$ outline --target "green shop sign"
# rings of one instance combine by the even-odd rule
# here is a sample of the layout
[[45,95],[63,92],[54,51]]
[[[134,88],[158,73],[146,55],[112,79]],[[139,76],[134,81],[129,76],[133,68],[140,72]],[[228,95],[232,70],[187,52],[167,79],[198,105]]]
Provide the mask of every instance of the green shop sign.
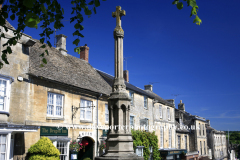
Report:
[[68,136],[68,129],[65,127],[54,127],[40,126],[40,136]]

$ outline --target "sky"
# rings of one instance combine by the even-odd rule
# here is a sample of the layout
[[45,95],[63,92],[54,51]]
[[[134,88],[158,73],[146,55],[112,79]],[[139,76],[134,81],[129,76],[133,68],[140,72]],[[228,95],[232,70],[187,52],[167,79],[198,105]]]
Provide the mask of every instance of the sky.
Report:
[[[97,14],[93,14],[89,19],[86,15],[83,23],[84,29],[82,33],[85,37],[81,39],[79,46],[88,45],[90,49],[89,52],[89,62],[93,67],[112,75],[114,75],[114,44],[113,31],[116,25],[116,19],[112,17],[112,12],[116,11],[116,6],[121,6],[126,12],[126,16],[122,16],[122,27],[124,31],[123,47],[124,49],[124,57],[127,57],[127,68],[124,61],[124,69],[129,70],[129,79],[130,83],[140,88],[144,89],[144,85],[153,83],[153,92],[165,99],[175,99],[176,108],[181,99],[185,105],[185,110],[191,114],[201,116],[210,120],[211,126],[218,130],[240,130],[240,106],[239,102],[240,94],[240,28],[240,12],[239,8],[240,4],[240,0],[233,0],[229,1],[225,0],[196,0],[199,7],[198,14],[203,23],[199,26],[193,23],[194,17],[190,18],[190,14],[191,8],[184,4],[183,10],[178,10],[176,6],[172,5],[172,1],[166,0],[109,0],[105,1],[101,1],[101,5],[97,9]],[[73,51],[75,47],[72,43],[75,38],[71,35],[74,31],[74,25],[68,21],[71,17],[71,6],[70,1],[59,0],[65,12],[63,23],[65,27],[57,31],[57,34],[63,34],[67,36],[67,47],[68,53],[76,57],[81,57]],[[28,29],[23,32],[36,39],[40,39],[41,29]],[[16,21],[8,21],[15,27],[17,27]],[[51,38],[52,45],[54,43],[54,34]]]

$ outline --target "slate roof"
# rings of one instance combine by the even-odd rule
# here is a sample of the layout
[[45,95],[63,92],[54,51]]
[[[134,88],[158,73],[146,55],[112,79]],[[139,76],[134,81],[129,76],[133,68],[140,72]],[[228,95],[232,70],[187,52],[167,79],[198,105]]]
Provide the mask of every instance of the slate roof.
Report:
[[74,57],[68,54],[67,56],[62,55],[58,49],[54,48],[50,48],[46,45],[50,56],[45,55],[47,62],[44,67],[40,67],[40,64],[42,64],[42,57],[39,57],[40,54],[44,53],[45,49],[39,48],[42,44],[38,40],[34,40],[37,42],[30,48],[29,58],[30,56],[29,65],[29,74],[32,75],[45,78],[51,80],[66,84],[95,92],[101,93],[106,95],[110,95],[111,91],[111,87],[107,83],[89,63],[79,58]]
[[[125,81],[125,84],[127,89],[135,92],[141,95],[148,96],[150,98],[152,98],[163,104],[174,107],[174,105],[168,102],[156,94],[150,91],[144,90],[141,89]],[[114,77],[113,76],[106,73],[97,69],[95,70],[98,71],[98,72],[109,85],[112,86],[113,84]]]

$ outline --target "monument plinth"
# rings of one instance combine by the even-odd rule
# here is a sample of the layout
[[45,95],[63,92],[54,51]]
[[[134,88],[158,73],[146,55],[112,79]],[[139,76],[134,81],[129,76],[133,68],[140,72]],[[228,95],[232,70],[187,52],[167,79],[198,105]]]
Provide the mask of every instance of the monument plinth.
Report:
[[131,133],[131,129],[129,123],[130,114],[129,116],[130,106],[130,102],[131,100],[126,89],[123,76],[123,42],[124,32],[121,26],[121,17],[126,14],[124,10],[121,10],[121,6],[117,6],[116,11],[112,13],[112,17],[116,17],[116,26],[114,30],[115,50],[115,75],[114,82],[112,88],[112,92],[108,101],[109,117],[109,125],[110,129],[107,135],[106,146],[106,152],[100,157],[96,157],[95,160],[102,160],[106,159],[117,160],[143,160],[143,157],[139,157],[134,153],[133,146],[133,141]]

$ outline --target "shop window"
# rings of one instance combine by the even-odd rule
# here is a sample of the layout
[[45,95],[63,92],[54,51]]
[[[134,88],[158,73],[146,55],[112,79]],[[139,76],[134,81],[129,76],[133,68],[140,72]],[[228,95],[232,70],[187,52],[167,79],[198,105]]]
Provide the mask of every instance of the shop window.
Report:
[[81,99],[81,105],[80,103],[81,108],[80,115],[80,120],[85,120],[92,121],[92,101],[85,100]]
[[0,134],[0,159],[3,160],[7,160],[7,153],[6,155],[7,147],[6,149],[7,145],[7,135],[5,134]]
[[60,160],[68,160],[68,142],[65,142],[57,141],[57,146],[56,147],[60,152]]
[[63,95],[52,93],[49,92],[48,94],[47,107],[47,116],[59,117],[63,117]]

